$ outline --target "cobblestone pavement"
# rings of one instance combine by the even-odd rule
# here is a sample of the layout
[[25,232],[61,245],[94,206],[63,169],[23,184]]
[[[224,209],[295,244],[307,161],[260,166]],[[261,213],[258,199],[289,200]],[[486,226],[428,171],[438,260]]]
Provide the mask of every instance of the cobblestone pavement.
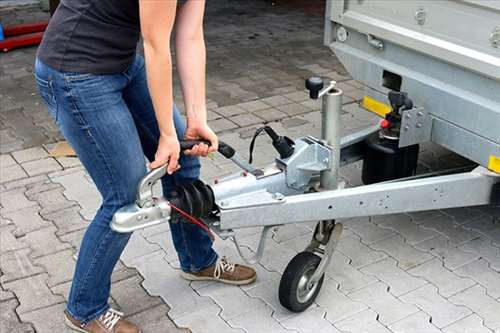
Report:
[[[110,303],[143,327],[144,332],[176,332],[187,328],[194,332],[447,332],[500,332],[500,212],[488,206],[344,220],[344,232],[327,273],[321,293],[312,307],[302,314],[289,313],[279,305],[277,294],[280,276],[289,260],[308,243],[314,223],[284,226],[269,239],[263,261],[257,266],[258,280],[251,286],[231,287],[214,283],[186,282],[180,278],[178,260],[172,246],[168,224],[135,232],[114,273]],[[48,153],[53,143],[62,139],[36,94],[31,73],[35,49],[29,48],[0,55],[1,210],[0,233],[0,332],[64,332],[62,312],[74,269],[74,259],[84,230],[99,205],[99,194],[76,158],[52,158]],[[362,95],[361,86],[349,78],[329,50],[321,45],[321,13],[306,14],[294,5],[271,6],[267,1],[238,2],[237,6],[221,1],[210,1],[207,16],[207,44],[209,49],[208,92],[211,125],[220,133],[220,137],[246,155],[251,134],[257,125],[267,121],[278,131],[293,138],[305,135],[320,135],[320,105],[308,99],[303,89],[303,79],[313,73],[337,80],[345,92],[343,130],[347,134],[378,120],[358,108],[356,101]],[[422,148],[419,166],[421,171],[457,166],[464,160],[435,145],[424,144]],[[213,160],[203,160],[203,179],[209,182],[236,169],[231,163],[217,157]],[[274,151],[263,137],[256,146],[256,164],[263,165],[272,161]],[[348,186],[360,185],[360,164],[341,168],[342,181]],[[14,22],[41,16],[36,9],[12,12],[0,11],[0,16]],[[248,253],[254,252],[259,229],[251,228],[238,233]],[[218,252],[232,259],[238,259],[233,243],[217,239],[215,246]]]

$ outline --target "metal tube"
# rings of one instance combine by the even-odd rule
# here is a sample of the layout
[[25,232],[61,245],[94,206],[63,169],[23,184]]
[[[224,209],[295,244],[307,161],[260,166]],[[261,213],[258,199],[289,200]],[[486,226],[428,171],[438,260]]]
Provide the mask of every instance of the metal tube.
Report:
[[338,173],[340,161],[341,113],[342,105],[342,91],[336,88],[332,88],[327,93],[323,95],[322,114],[322,139],[326,141],[332,148],[332,159],[330,162],[331,168],[328,170],[322,171],[320,175],[320,187],[325,190],[332,190],[337,188]]

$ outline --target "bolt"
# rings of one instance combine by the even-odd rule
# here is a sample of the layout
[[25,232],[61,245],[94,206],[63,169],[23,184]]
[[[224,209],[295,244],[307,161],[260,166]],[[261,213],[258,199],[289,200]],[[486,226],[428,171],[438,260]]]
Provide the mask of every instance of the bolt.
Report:
[[419,116],[423,116],[424,115],[422,111],[420,111],[416,114]]
[[420,7],[416,13],[415,14],[415,19],[419,25],[423,25],[425,22],[426,16],[426,12],[425,12],[423,7]]
[[417,123],[416,126],[417,128],[421,128],[422,126],[422,124],[421,123]]
[[143,215],[142,217],[142,215],[137,215],[137,220],[142,220]]
[[148,208],[152,206],[152,203],[149,201],[148,200],[145,204],[145,208],[146,207]]
[[406,118],[409,119],[411,118],[411,115],[408,113],[406,113]]
[[404,129],[406,131],[410,130],[409,129],[409,126],[405,126]]
[[323,161],[324,164],[328,164],[329,162],[329,158],[324,158]]

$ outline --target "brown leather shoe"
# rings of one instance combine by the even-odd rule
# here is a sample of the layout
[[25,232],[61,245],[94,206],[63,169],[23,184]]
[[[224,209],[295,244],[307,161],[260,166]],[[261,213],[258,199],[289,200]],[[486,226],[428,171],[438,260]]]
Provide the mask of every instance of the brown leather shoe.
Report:
[[187,280],[194,281],[211,281],[209,280],[219,281],[223,283],[234,285],[244,285],[252,283],[256,280],[256,274],[255,270],[247,266],[235,264],[228,261],[227,257],[223,257],[218,259],[215,264],[199,272],[182,272],[181,276]]
[[98,318],[92,321],[85,323],[83,323],[71,317],[68,312],[65,311],[65,315],[66,319],[65,322],[68,327],[76,331],[86,333],[141,333],[138,327],[122,318],[123,315],[124,314],[110,308],[106,313],[102,315]]

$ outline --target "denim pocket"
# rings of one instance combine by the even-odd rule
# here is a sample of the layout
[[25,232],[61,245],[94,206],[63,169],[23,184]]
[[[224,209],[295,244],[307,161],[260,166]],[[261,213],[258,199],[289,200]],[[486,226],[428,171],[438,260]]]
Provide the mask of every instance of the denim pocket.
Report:
[[40,95],[47,105],[48,111],[51,116],[57,123],[58,117],[58,108],[54,92],[52,81],[41,78],[37,75],[35,75],[35,80],[37,84]]

